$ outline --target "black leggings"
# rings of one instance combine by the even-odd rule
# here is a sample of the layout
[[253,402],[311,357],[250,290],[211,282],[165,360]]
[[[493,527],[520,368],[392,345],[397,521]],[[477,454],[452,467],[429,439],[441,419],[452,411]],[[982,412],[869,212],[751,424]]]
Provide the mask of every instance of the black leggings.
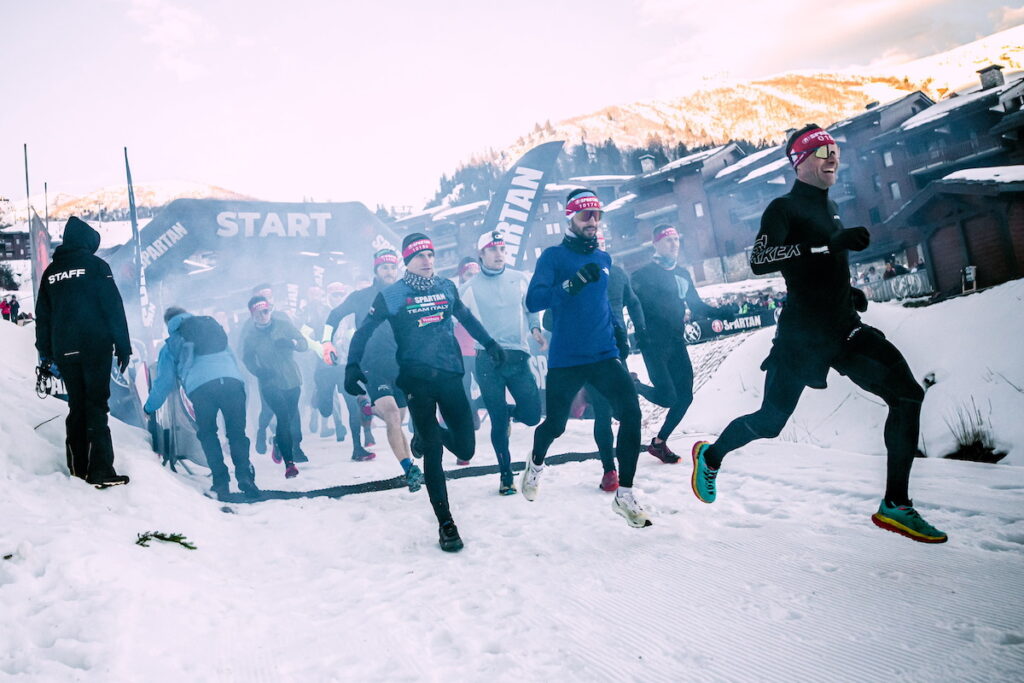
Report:
[[662,426],[657,436],[662,442],[668,438],[681,421],[692,402],[694,377],[691,361],[685,344],[678,341],[643,350],[644,361],[653,386],[639,384],[636,389],[644,398],[655,404],[669,409]]
[[587,383],[585,390],[594,413],[594,420],[593,433],[598,449],[603,468],[605,473],[616,470],[614,455],[614,438],[611,425],[612,415],[612,407],[605,398],[591,385]]
[[262,389],[262,396],[272,411],[276,421],[275,442],[285,463],[294,463],[294,451],[299,446],[294,437],[294,426],[298,418],[299,402],[301,386],[286,390],[268,389]]
[[634,385],[629,373],[618,359],[610,359],[579,366],[548,369],[546,381],[546,399],[547,417],[534,431],[533,463],[541,465],[552,442],[564,432],[574,397],[585,384],[589,383],[608,400],[614,413],[620,421],[616,450],[622,487],[631,487],[635,473],[640,444],[641,415]]
[[[423,452],[424,468],[424,478],[429,498],[439,523],[452,520],[448,499],[442,460],[443,448],[448,448],[459,460],[468,461],[473,457],[475,449],[475,432],[469,404],[459,375],[447,374],[429,379],[398,375],[396,385],[407,394],[409,412],[414,424],[419,448]],[[442,430],[436,418],[439,409],[448,429]]]
[[[891,502],[905,503],[909,500],[908,485],[910,472],[917,449],[921,409],[924,393],[899,350],[876,329],[864,326],[852,336],[831,366],[863,389],[882,398],[889,408],[884,430],[884,439],[887,451],[887,482],[885,498]],[[707,455],[710,466],[720,465],[721,459],[728,453],[760,438],[773,438],[779,435],[795,409],[805,385],[777,363],[770,364],[765,381],[764,397],[760,409],[754,413],[737,418],[728,425]]]
[[[487,353],[478,356],[476,362],[477,380],[481,388],[481,395],[491,420],[490,438],[502,473],[511,474],[511,458],[509,450],[509,417],[529,426],[537,425],[541,416],[540,393],[529,365],[529,355],[519,350],[506,350],[506,361],[498,367]],[[515,405],[511,411],[506,398],[506,390],[511,393]]]

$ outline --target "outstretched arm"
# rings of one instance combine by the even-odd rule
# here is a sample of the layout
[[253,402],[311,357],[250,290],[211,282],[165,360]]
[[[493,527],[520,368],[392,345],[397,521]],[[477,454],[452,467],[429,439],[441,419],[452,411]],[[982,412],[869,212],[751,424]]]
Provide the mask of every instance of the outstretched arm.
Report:
[[387,320],[388,316],[387,306],[382,294],[378,293],[374,300],[368,316],[359,327],[353,336],[349,347],[348,364],[359,364],[365,352],[366,346],[373,333],[379,325]]

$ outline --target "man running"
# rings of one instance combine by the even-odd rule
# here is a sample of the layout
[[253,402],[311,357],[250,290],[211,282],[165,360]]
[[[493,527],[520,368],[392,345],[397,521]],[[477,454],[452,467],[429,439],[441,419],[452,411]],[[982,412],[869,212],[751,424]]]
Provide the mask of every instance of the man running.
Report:
[[[541,416],[540,394],[529,365],[530,355],[528,336],[532,335],[541,346],[546,343],[539,327],[539,315],[526,311],[525,298],[529,280],[525,273],[507,268],[505,263],[506,249],[504,233],[495,231],[482,234],[477,243],[480,273],[463,284],[459,290],[465,304],[492,335],[504,351],[505,361],[498,366],[488,355],[478,353],[476,357],[476,373],[483,400],[491,421],[490,437],[499,465],[499,494],[511,495],[516,493],[509,449],[510,418],[529,426],[537,425]],[[506,389],[512,396],[515,406],[509,406],[506,400]]]
[[[412,461],[409,443],[402,428],[407,404],[404,393],[396,387],[396,381],[399,370],[396,358],[397,346],[394,334],[390,327],[378,327],[366,344],[366,354],[361,365],[367,374],[366,389],[374,412],[385,422],[388,441],[396,458],[402,467],[410,491],[418,491],[423,483],[423,472]],[[371,286],[352,293],[345,301],[330,312],[323,330],[324,362],[331,366],[337,364],[337,354],[332,342],[335,332],[343,319],[350,315],[356,316],[357,326],[361,326],[370,315],[371,307],[378,294],[398,279],[398,254],[392,249],[381,249],[374,254],[373,261],[374,278]],[[352,459],[360,459],[355,452]],[[354,442],[358,444],[358,434]]]
[[589,382],[608,400],[620,421],[616,450],[620,471],[620,483],[612,507],[633,527],[648,527],[653,523],[637,500],[632,489],[639,449],[641,415],[634,383],[622,361],[628,352],[627,334],[612,315],[607,293],[611,256],[598,249],[597,232],[603,214],[600,201],[592,190],[577,189],[569,194],[566,201],[567,233],[560,245],[545,249],[539,258],[527,292],[527,309],[534,312],[551,308],[553,324],[546,381],[546,419],[535,429],[532,457],[528,459],[521,482],[522,494],[530,501],[535,500],[546,454],[552,442],[564,432],[573,399],[584,384]]
[[276,417],[275,452],[284,463],[286,478],[294,478],[299,472],[295,464],[299,445],[295,442],[293,429],[298,413],[301,388],[301,376],[294,358],[294,351],[302,352],[308,350],[308,341],[286,317],[274,317],[272,304],[263,296],[254,296],[249,300],[248,305],[253,324],[242,341],[242,355],[245,366],[258,380],[260,393]]
[[733,316],[727,311],[709,306],[699,297],[689,272],[679,263],[680,239],[678,231],[672,225],[662,224],[653,228],[652,241],[655,252],[651,262],[633,273],[632,280],[635,292],[641,303],[648,326],[648,342],[641,351],[653,387],[637,382],[637,390],[645,399],[668,410],[662,426],[647,448],[648,452],[663,462],[671,464],[678,463],[681,458],[669,448],[666,441],[681,421],[693,400],[693,371],[684,336],[686,308],[695,317],[714,317],[731,320]]
[[[368,343],[376,328],[386,321],[390,323],[396,341],[399,372],[396,384],[405,393],[418,441],[422,447],[426,488],[439,525],[439,543],[443,551],[456,552],[464,546],[450,512],[442,461],[442,443],[461,460],[470,460],[474,454],[475,437],[468,399],[462,385],[463,366],[461,353],[453,331],[454,315],[499,366],[505,357],[502,349],[461,301],[454,282],[434,275],[434,248],[430,238],[420,233],[411,233],[403,239],[402,254],[406,267],[404,278],[378,292],[367,317],[357,330],[351,342],[346,371],[345,390],[354,395],[362,391],[360,384],[369,382],[360,367]],[[435,417],[439,409],[448,429],[442,430]]]
[[[614,457],[614,440],[611,423],[613,415],[611,405],[593,386],[588,384],[585,389],[594,411],[594,420],[593,433],[603,467],[603,473],[599,488],[607,492],[615,492],[619,487],[619,480]],[[623,308],[627,310],[633,324],[636,343],[641,349],[646,348],[646,321],[641,304],[632,287],[629,275],[620,267],[612,263],[608,280],[608,297],[612,314],[620,327],[625,330],[627,326],[623,314]],[[597,234],[598,249],[606,252],[604,232],[599,230]]]
[[901,353],[880,331],[861,322],[858,312],[866,310],[867,300],[862,291],[851,287],[847,252],[864,250],[871,239],[865,227],[843,228],[836,204],[828,198],[828,190],[836,181],[841,152],[833,137],[812,123],[790,136],[785,150],[798,178],[789,193],[773,200],[765,210],[750,259],[751,270],[757,275],[780,271],[786,280],[788,299],[779,320],[772,350],[761,368],[767,371],[761,409],[732,421],[714,444],[700,441],[693,446],[692,490],[701,501],[711,504],[716,498],[716,480],[724,455],[756,439],[777,437],[791,416],[805,387],[825,388],[829,367],[848,377],[859,387],[882,398],[890,409],[883,434],[888,454],[886,492],[872,520],[878,526],[921,542],[943,543],[948,536],[925,521],[915,509],[908,493],[909,475],[917,447],[921,406],[924,395]]

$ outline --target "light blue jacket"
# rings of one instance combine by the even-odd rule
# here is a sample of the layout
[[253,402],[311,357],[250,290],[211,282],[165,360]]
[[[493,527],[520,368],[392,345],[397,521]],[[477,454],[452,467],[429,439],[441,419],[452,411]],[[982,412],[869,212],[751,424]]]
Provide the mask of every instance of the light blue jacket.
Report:
[[[527,310],[524,302],[530,278],[524,273],[506,267],[499,273],[491,274],[485,269],[459,288],[464,303],[484,326],[493,338],[505,349],[530,352],[528,337],[534,328],[540,329],[540,315]],[[479,349],[483,348],[478,342],[474,345]]]
[[185,341],[178,331],[182,323],[192,316],[186,312],[171,318],[167,325],[169,334],[159,354],[155,378],[144,409],[147,413],[152,413],[159,409],[179,382],[184,387],[186,395],[190,395],[195,389],[212,380],[230,378],[242,381],[242,377],[235,358],[230,349],[212,354],[198,355],[193,354],[193,343]]

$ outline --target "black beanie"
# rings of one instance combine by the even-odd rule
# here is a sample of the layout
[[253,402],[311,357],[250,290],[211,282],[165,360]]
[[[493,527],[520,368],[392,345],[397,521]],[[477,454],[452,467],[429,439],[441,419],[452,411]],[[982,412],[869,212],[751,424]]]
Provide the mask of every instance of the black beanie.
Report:
[[419,252],[427,250],[434,251],[434,247],[432,242],[429,237],[422,233],[411,233],[404,238],[402,244],[402,257],[406,266],[414,256]]

